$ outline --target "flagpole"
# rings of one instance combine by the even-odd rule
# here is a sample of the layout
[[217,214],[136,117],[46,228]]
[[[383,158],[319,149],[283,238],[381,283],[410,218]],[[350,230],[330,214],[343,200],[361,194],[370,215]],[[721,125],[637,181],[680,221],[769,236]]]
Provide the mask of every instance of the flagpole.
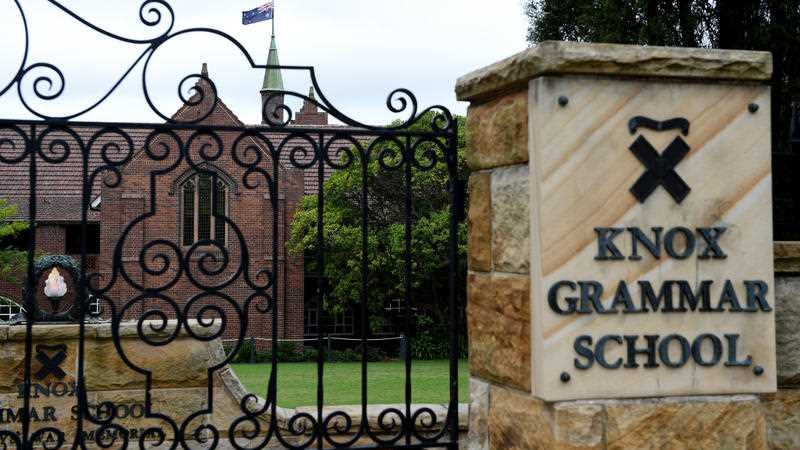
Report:
[[272,17],[272,21],[271,19],[272,25],[272,38],[276,37],[275,36],[275,9],[276,11],[275,4],[275,0],[273,0]]

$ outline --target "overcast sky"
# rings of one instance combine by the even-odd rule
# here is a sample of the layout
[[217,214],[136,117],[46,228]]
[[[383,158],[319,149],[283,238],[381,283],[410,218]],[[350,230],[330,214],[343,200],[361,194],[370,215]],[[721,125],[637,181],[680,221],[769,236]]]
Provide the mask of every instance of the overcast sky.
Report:
[[[421,107],[442,104],[463,115],[467,105],[455,101],[454,86],[457,77],[525,49],[526,22],[521,0],[290,0],[276,0],[276,33],[282,65],[314,65],[324,93],[341,111],[365,123],[384,124],[395,118],[385,107],[386,96],[395,88],[406,87],[416,94]],[[103,96],[147,47],[119,42],[88,29],[45,0],[21,0],[27,17],[31,40],[28,63],[48,62],[63,70],[67,83],[62,97],[46,103],[33,96],[30,88],[36,76],[30,76],[22,89],[34,107],[49,114],[69,114],[85,109]],[[259,90],[264,71],[251,69],[237,48],[218,37],[207,34],[193,34],[175,38],[156,52],[146,76],[155,104],[168,116],[178,107],[177,84],[185,75],[198,72],[205,61],[223,99],[246,123],[260,122]],[[193,27],[217,28],[239,40],[259,64],[266,64],[270,21],[241,26],[241,11],[257,7],[266,0],[170,0],[175,12],[175,30]],[[140,0],[61,0],[64,5],[99,26],[130,38],[145,38],[159,34],[139,21]],[[159,121],[147,105],[142,94],[141,62],[103,105],[80,120],[135,121]],[[5,86],[18,67],[24,45],[21,21],[13,0],[0,0],[0,90]],[[0,98],[0,118],[30,118],[13,89]],[[305,73],[284,73],[285,88],[307,94],[310,83]]]

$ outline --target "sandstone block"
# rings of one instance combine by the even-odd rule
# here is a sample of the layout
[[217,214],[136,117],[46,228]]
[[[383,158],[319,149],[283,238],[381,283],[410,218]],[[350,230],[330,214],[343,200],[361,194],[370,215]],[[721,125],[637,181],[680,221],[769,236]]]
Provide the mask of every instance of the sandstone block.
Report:
[[[76,339],[79,335],[79,327],[69,324],[38,324],[33,327],[32,332],[34,339],[41,341],[54,341],[68,339]],[[12,325],[4,327],[8,330],[6,339],[10,341],[20,341],[24,340],[27,332],[27,325]],[[86,336],[91,338],[96,335],[95,329],[91,327],[86,327]]]
[[468,450],[488,450],[489,446],[488,423],[490,395],[490,384],[475,378],[470,378],[470,395],[468,437],[468,441],[467,446]]
[[[25,357],[25,341],[6,341],[0,343],[0,393],[18,392],[18,386],[24,382]],[[59,366],[64,371],[64,377],[58,380],[65,383],[73,383],[77,378],[77,367],[75,363],[77,356],[77,343],[73,341],[64,341],[56,340],[40,341],[33,341],[31,368],[31,378],[36,381],[36,373],[43,368],[43,364],[37,359],[39,345],[52,346],[64,345],[65,355],[65,360],[73,364],[63,363]],[[57,351],[43,350],[44,354],[50,357],[54,357]],[[48,377],[46,381],[52,381],[52,377]]]
[[490,403],[488,424],[489,434],[489,449],[494,450],[557,450],[553,433],[553,413],[544,402],[528,394],[492,385],[490,393]]
[[489,172],[475,172],[470,175],[469,186],[470,202],[468,214],[468,263],[470,270],[486,272],[490,271],[492,267],[492,251],[491,247],[492,237],[491,176]]
[[[180,388],[176,389],[155,389],[151,391],[153,413],[162,414],[174,420],[179,426],[193,414],[206,409],[208,405],[207,390],[200,388]],[[127,428],[133,428],[142,427],[144,423],[154,426],[158,426],[171,435],[171,428],[168,423],[157,419],[143,419],[136,414],[137,407],[141,408],[145,401],[145,390],[122,390],[117,391],[89,392],[89,405],[100,405],[104,402],[112,402],[118,409],[117,413],[119,417],[115,422]],[[199,425],[208,422],[208,416],[199,416],[186,428],[190,434]],[[135,412],[132,414],[120,414],[127,410]]]
[[0,392],[13,392],[18,384],[23,381],[22,375],[24,370],[24,348],[17,345],[11,345],[7,343],[0,343]]
[[[117,391],[87,392],[89,412],[93,417],[105,420],[113,413],[115,423],[126,429],[140,431],[148,427],[159,427],[167,433],[169,440],[175,436],[168,423],[159,419],[150,419],[145,417],[145,390],[124,390]],[[77,396],[73,395],[56,396],[51,395],[31,399],[32,430],[37,430],[49,427],[56,428],[64,432],[69,442],[76,434],[79,415]],[[169,417],[179,425],[192,414],[205,408],[207,404],[206,396],[207,392],[201,388],[189,389],[158,389],[152,391],[152,411]],[[3,429],[20,432],[22,427],[21,420],[9,420],[11,411],[18,413],[24,401],[14,394],[0,394],[0,407],[3,411],[4,417]],[[87,433],[98,430],[101,425],[91,422],[85,414],[83,420],[84,429]],[[193,422],[187,429],[191,431],[199,424],[204,423],[205,417],[201,416],[197,423]],[[110,401],[114,406],[113,410],[103,405]]]
[[568,402],[554,404],[554,437],[559,449],[568,450],[604,450],[605,412],[602,404],[587,402]]
[[[63,397],[46,397],[32,398],[30,403],[31,429],[32,434],[45,428],[57,428],[61,430],[68,436],[74,436],[74,430],[76,422],[71,415],[72,408],[77,407],[77,397],[61,396]],[[9,431],[19,434],[22,430],[22,414],[23,400],[15,393],[10,394],[0,394],[0,430]]]
[[796,273],[800,272],[800,242],[790,241],[776,241],[774,244],[774,264],[776,273]]
[[[219,342],[210,344],[182,335],[169,344],[159,347],[152,346],[143,341],[135,334],[120,335],[120,345],[128,359],[136,366],[152,372],[152,388],[182,388],[207,386],[208,368],[218,364],[224,357]],[[111,339],[94,337],[86,334],[84,367],[86,386],[89,391],[113,391],[123,389],[143,389],[145,385],[145,376],[126,364]],[[66,345],[66,358],[60,366],[66,376],[58,381],[70,383],[77,379],[77,325],[42,325],[34,328],[34,337],[31,368],[32,376],[43,366],[36,357],[40,345]],[[24,370],[24,334],[17,331],[25,327],[5,327],[11,329],[15,339],[0,341],[0,393],[16,392],[17,386],[23,382]],[[104,334],[110,335],[110,324],[105,324]]]
[[768,447],[772,450],[794,450],[800,448],[800,390],[792,389],[782,389],[773,394],[761,394],[761,400],[765,413],[767,428]]
[[459,100],[473,100],[485,98],[525,85],[529,79],[548,74],[581,74],[714,80],[769,80],[772,72],[772,59],[770,53],[766,52],[649,46],[645,47],[613,44],[593,44],[570,42],[546,41],[513,56],[459,78],[455,89]]
[[778,385],[784,387],[800,387],[800,336],[800,277],[784,275],[776,275],[775,299],[776,341]]
[[503,166],[523,163],[528,161],[528,108],[527,91],[521,91],[482,104],[470,106],[466,125],[467,147],[465,158],[470,168],[474,170],[488,169]]
[[[526,393],[492,385],[490,395],[489,420],[490,449],[603,450],[727,450],[731,449],[754,450],[767,450],[767,424],[758,398],[750,395],[735,396],[651,398],[631,400],[595,400],[548,403]],[[797,415],[787,411],[798,398],[785,397],[778,402],[780,406],[772,408],[781,428],[776,427],[773,441],[789,447],[774,447],[779,449],[799,447],[793,445],[792,427],[797,427]]]
[[[160,341],[165,340],[174,334],[177,327],[182,327],[181,333],[185,333],[185,326],[191,329],[194,334],[199,337],[208,337],[218,333],[222,324],[221,320],[216,320],[206,326],[201,325],[196,319],[190,319],[184,323],[180,323],[176,320],[172,319],[165,324],[158,320],[145,320],[140,324],[136,321],[128,321],[120,323],[116,330],[117,334],[122,338],[140,338],[140,332],[145,336],[154,341]],[[100,323],[102,324],[91,325],[98,338],[111,338],[113,335],[112,327],[107,323]]]
[[470,366],[472,375],[530,391],[531,382],[530,369],[530,312],[529,301],[530,283],[527,276],[471,273],[468,276],[468,296],[467,317],[470,340]]
[[492,248],[494,267],[496,271],[526,274],[529,272],[530,258],[530,226],[529,203],[529,172],[527,164],[495,169],[492,174],[491,184],[492,212]]
[[702,397],[685,397],[616,401],[609,401],[604,405],[607,418],[606,442],[608,450],[651,449],[667,450],[722,449],[761,450],[766,448],[766,422],[757,396]]
[[[206,343],[185,337],[180,337],[171,343],[161,347],[154,347],[138,339],[127,338],[122,341],[121,346],[129,360],[138,367],[152,372],[153,388],[167,387],[178,388],[207,386],[208,369],[216,363],[211,356]],[[108,390],[144,388],[144,376],[130,368],[120,357],[111,340],[96,340],[86,342],[87,354],[85,365],[87,388],[91,390]]]

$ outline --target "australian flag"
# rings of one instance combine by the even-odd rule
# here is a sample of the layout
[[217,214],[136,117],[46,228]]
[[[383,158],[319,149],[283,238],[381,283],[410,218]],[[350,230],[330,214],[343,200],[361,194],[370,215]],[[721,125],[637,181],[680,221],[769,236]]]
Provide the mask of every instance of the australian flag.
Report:
[[274,11],[274,2],[268,2],[261,6],[252,10],[242,12],[242,24],[246,25],[267,20],[273,19]]

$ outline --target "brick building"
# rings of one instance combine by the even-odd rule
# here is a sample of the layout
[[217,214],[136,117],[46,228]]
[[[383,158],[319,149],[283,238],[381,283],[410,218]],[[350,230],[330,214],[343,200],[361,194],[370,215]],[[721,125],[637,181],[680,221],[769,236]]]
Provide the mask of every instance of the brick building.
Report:
[[[277,236],[273,236],[272,194],[263,180],[254,188],[244,184],[247,167],[241,162],[252,148],[261,151],[261,167],[269,172],[273,169],[265,143],[249,137],[237,141],[239,131],[217,131],[215,137],[180,129],[173,132],[186,144],[187,154],[196,164],[178,160],[179,148],[167,132],[148,138],[152,129],[124,129],[135,150],[131,158],[120,169],[119,183],[109,180],[93,183],[87,230],[87,271],[99,274],[95,285],[106,288],[105,299],[118,306],[129,305],[123,317],[133,320],[151,308],[169,312],[177,306],[191,319],[206,305],[222,305],[228,319],[227,338],[238,336],[238,310],[254,292],[252,285],[268,283],[261,269],[272,270],[274,247],[278,253],[278,297],[272,305],[278,309],[278,336],[289,340],[304,337],[304,257],[285,252],[285,242],[298,203],[304,194],[316,194],[318,187],[317,166],[304,171],[288,164],[289,152],[282,152],[279,167]],[[74,255],[79,261],[83,157],[76,144],[67,157],[56,163],[38,160],[36,228],[12,244],[26,249],[34,233],[37,253]],[[197,94],[172,117],[184,121],[206,117],[198,123],[209,127],[247,127],[223,101],[207,94],[197,105]],[[27,161],[14,165],[0,164],[0,197],[18,206],[17,219],[28,219],[30,181]],[[329,126],[327,114],[318,110],[315,104],[306,101],[286,131],[265,135],[275,146],[297,125]],[[271,312],[258,311],[256,303],[263,307],[264,299],[256,299],[246,311],[250,315],[248,336],[271,337]],[[103,165],[100,147],[111,144],[111,149],[128,147],[124,135],[104,132],[97,145],[89,149],[88,173]],[[262,105],[271,91],[284,90],[280,69],[267,69],[261,91]],[[1,282],[0,296],[21,304],[21,283]],[[25,143],[9,130],[0,130],[0,140],[7,149]],[[60,131],[51,133],[41,142],[43,150],[62,138],[74,144],[74,137]],[[73,130],[85,145],[100,129],[78,126]],[[267,64],[279,65],[276,44],[273,37]],[[92,305],[99,314],[108,316],[107,302],[99,301]],[[307,141],[299,139],[291,141],[291,148],[300,147],[314,153]],[[0,321],[17,312],[11,306],[1,305]],[[115,277],[113,263],[119,242],[121,266]],[[219,295],[207,296],[205,286],[220,287]],[[268,112],[281,114],[272,104],[263,107]],[[221,220],[215,212],[222,212],[233,224]],[[196,88],[210,92],[202,79]],[[167,255],[171,262],[167,265],[158,255]],[[178,260],[184,260],[184,270],[179,272]],[[247,270],[238,271],[246,259]],[[239,162],[232,156],[239,151]],[[183,256],[174,255],[177,247]],[[204,64],[203,75],[209,76]]]

